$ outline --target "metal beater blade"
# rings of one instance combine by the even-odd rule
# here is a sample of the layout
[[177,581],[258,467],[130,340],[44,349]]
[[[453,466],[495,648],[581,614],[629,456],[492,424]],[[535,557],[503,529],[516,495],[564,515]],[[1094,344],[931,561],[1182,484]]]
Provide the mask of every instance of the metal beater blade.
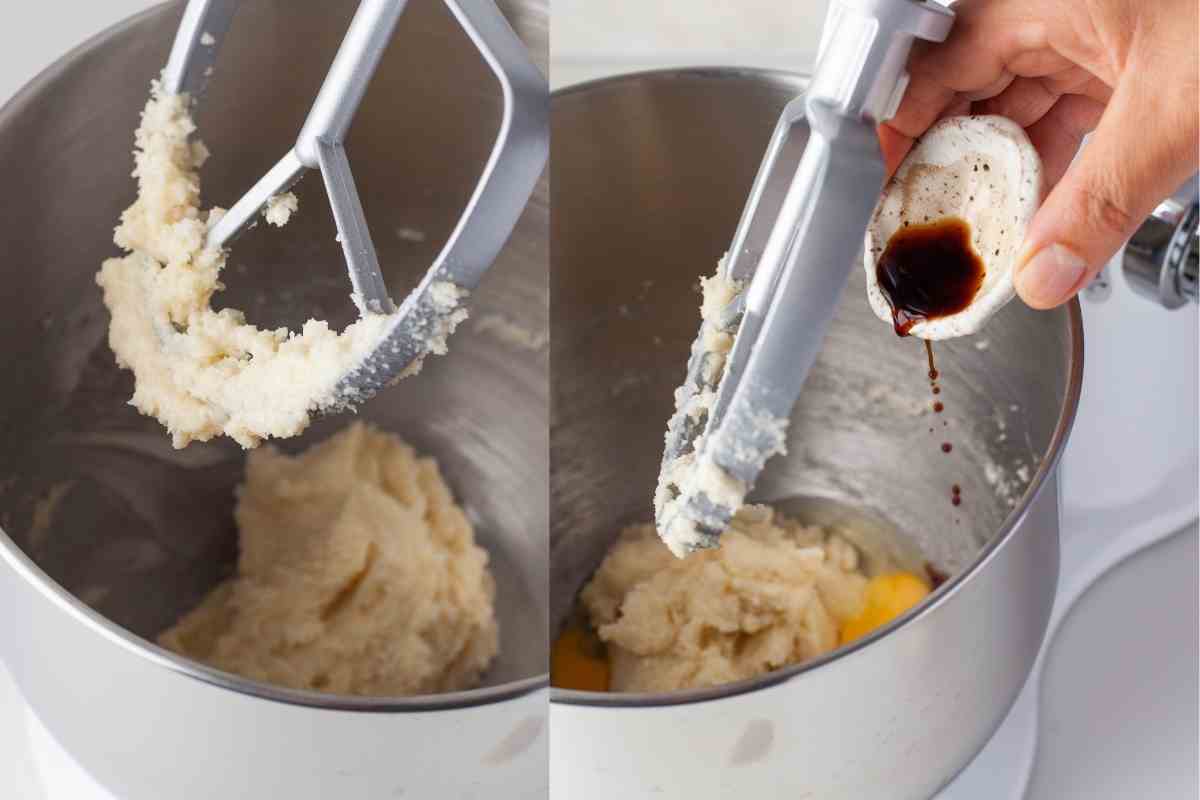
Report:
[[[428,353],[446,314],[444,295],[439,297],[433,286],[449,282],[462,291],[474,289],[510,235],[542,171],[548,155],[548,87],[545,79],[530,59],[526,49],[492,0],[443,0],[499,81],[505,103],[499,131],[479,180],[447,242],[420,282],[397,308],[389,296],[343,142],[408,0],[362,0],[293,148],[209,230],[208,246],[223,248],[253,223],[271,198],[290,189],[309,168],[321,171],[353,287],[353,296],[361,313],[389,314],[389,324],[376,349],[340,382],[336,391],[337,406],[361,402],[398,377],[411,364]],[[189,0],[163,76],[164,91],[175,94],[187,93],[195,100],[205,91],[218,51],[241,0]]]
[[[834,0],[827,16],[813,79],[805,95],[790,102],[779,120],[756,177],[723,268],[725,277],[743,287],[724,311],[717,327],[735,338],[725,359],[705,348],[702,335],[694,343],[685,381],[677,394],[677,410],[669,421],[659,494],[667,500],[656,508],[656,529],[678,554],[715,546],[769,457],[783,450],[787,423],[862,247],[866,228],[884,182],[885,170],[875,126],[893,115],[907,87],[906,63],[914,40],[943,41],[950,31],[954,13],[930,0]],[[689,402],[707,390],[716,394],[706,418],[689,408]],[[801,153],[802,126],[806,121],[809,133]]]

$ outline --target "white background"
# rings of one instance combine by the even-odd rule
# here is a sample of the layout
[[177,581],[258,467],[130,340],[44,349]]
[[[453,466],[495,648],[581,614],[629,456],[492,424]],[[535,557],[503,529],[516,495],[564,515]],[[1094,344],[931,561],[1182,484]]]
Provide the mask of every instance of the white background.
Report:
[[551,0],[551,88],[618,72],[673,66],[739,66],[808,71],[814,64],[820,29],[828,3],[823,0]]

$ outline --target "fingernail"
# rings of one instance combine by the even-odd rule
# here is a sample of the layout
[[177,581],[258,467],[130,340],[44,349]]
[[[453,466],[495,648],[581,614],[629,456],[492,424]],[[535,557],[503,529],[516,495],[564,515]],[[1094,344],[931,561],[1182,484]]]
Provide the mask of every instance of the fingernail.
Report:
[[1070,248],[1059,244],[1051,244],[1043,247],[1022,263],[1018,262],[1014,275],[1014,284],[1021,297],[1030,305],[1037,308],[1051,308],[1065,301],[1081,281],[1087,269],[1085,261]]

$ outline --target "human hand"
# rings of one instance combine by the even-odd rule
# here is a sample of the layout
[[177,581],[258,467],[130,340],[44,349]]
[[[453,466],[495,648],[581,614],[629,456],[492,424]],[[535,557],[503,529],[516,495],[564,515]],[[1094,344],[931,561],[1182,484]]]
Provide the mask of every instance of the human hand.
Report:
[[[1047,195],[1032,221],[1014,269],[1014,284],[1023,301],[1035,308],[1052,308],[1070,299],[1091,280],[1159,202],[1196,171],[1200,160],[1200,7],[1195,0],[963,0],[954,7],[958,19],[944,44],[917,43],[909,63],[911,81],[896,116],[880,127],[880,140],[890,175],[919,136],[941,117],[973,113],[1003,115],[1022,125],[1042,157]],[[1072,165],[1083,135],[1095,129],[1095,134]]]

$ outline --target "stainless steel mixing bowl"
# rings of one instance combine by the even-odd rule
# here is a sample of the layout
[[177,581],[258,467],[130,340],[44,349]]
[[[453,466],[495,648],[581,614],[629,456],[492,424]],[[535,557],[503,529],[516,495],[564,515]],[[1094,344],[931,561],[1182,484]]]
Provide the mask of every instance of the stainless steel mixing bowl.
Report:
[[[230,572],[237,550],[231,511],[244,457],[238,446],[222,441],[173,451],[161,426],[128,406],[133,377],[117,368],[105,341],[108,318],[93,277],[102,259],[116,253],[110,234],[119,214],[133,199],[131,141],[151,80],[162,68],[181,11],[177,3],[142,14],[98,36],[52,66],[0,112],[0,176],[11,193],[0,226],[4,306],[0,328],[0,595],[6,614],[0,652],[36,714],[78,761],[121,798],[305,797],[474,796],[474,785],[493,785],[512,797],[541,797],[546,781],[547,459],[548,353],[494,332],[511,324],[542,338],[548,324],[546,185],[542,183],[493,270],[471,299],[472,317],[451,340],[451,354],[361,407],[360,416],[404,437],[424,453],[436,456],[459,500],[468,506],[497,578],[502,653],[479,690],[418,699],[349,698],[281,690],[210,670],[156,648],[149,641]],[[450,232],[489,153],[502,108],[498,84],[439,0],[412,0],[351,131],[348,148],[389,286],[398,297],[414,285]],[[228,206],[293,142],[357,1],[246,0],[228,38],[197,121],[214,156],[204,170],[206,200]],[[256,323],[298,325],[312,315],[342,325],[354,316],[349,284],[321,182],[311,177],[298,186],[302,210],[285,232],[261,226],[236,244],[219,303],[245,309]],[[509,2],[504,10],[545,69],[546,3]],[[303,436],[279,446],[300,449],[352,421],[343,416],[320,420]]]
[[[955,576],[921,607],[868,638],[817,662],[715,689],[653,695],[624,695],[552,690],[553,785],[573,799],[645,795],[657,789],[679,797],[794,797],[904,800],[928,797],[968,762],[1000,722],[1027,675],[1042,639],[1054,594],[1058,564],[1056,465],[1073,418],[1081,378],[1082,346],[1078,304],[1043,314],[1014,302],[978,337],[934,345],[943,393],[932,397],[921,342],[900,338],[874,317],[866,301],[862,270],[857,268],[790,424],[787,456],[771,460],[754,495],[804,513],[823,508],[825,521],[859,513],[889,521],[932,562]],[[712,273],[731,236],[768,137],[784,104],[803,89],[802,79],[784,74],[733,70],[689,70],[622,77],[564,90],[552,97],[551,621],[558,625],[623,523],[649,519],[664,427],[698,324],[697,276]],[[951,505],[952,485],[961,486],[962,505]]]

